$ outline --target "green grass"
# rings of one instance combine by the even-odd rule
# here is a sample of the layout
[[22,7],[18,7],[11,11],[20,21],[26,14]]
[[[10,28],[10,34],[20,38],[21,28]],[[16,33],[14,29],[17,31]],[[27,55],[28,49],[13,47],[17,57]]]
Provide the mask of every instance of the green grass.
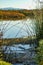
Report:
[[0,65],[12,65],[12,64],[4,61],[0,61]]

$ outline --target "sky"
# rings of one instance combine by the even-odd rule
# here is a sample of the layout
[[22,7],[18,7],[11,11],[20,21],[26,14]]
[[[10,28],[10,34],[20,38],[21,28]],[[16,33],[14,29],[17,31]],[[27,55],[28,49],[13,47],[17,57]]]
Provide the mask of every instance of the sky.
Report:
[[4,8],[9,7],[17,8],[28,9],[34,9],[36,6],[35,0],[0,0],[0,8]]

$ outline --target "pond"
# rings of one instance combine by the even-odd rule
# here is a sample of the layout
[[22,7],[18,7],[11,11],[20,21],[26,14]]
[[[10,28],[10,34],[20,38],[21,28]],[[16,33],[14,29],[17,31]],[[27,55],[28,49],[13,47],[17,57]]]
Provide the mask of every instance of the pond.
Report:
[[0,32],[3,32],[3,38],[20,38],[30,36],[37,34],[35,32],[35,26],[36,28],[35,24],[35,20],[34,19],[30,20],[32,19],[26,19],[28,20],[24,20],[12,21],[0,21]]
[[[33,36],[36,35],[36,29],[35,31],[36,26],[35,23],[35,19],[28,19],[24,20],[20,20],[16,21],[18,20],[14,21],[9,21],[11,20],[7,21],[0,21],[0,33],[4,34],[1,36],[0,37],[1,38],[8,38],[6,39],[13,38],[25,38],[29,36]],[[35,65],[37,64],[33,64],[36,62],[32,59],[31,61],[31,58],[34,58],[36,54],[35,50],[34,49],[36,44],[35,40],[31,45],[29,44],[20,44],[22,43],[18,44],[14,44],[11,46],[2,46],[5,56],[4,57],[6,61],[11,61],[9,62],[14,61],[12,63],[15,65],[24,65],[24,64],[28,65],[28,64],[31,65]],[[16,60],[15,61],[15,59],[16,59]],[[30,59],[30,60],[29,61],[29,59]],[[26,64],[26,63],[27,63],[27,64]]]
[[[2,46],[2,47],[4,51],[5,56],[4,57],[6,61],[9,61],[15,65],[22,65],[26,64],[29,65],[27,64],[32,65],[30,64],[35,65],[36,65],[35,60],[31,58],[35,58],[36,54],[36,51],[34,50],[35,46],[34,48],[34,42],[33,44],[29,45],[31,44],[23,44],[25,45],[21,44],[17,44],[10,46]],[[35,43],[35,45],[36,45],[36,44]]]

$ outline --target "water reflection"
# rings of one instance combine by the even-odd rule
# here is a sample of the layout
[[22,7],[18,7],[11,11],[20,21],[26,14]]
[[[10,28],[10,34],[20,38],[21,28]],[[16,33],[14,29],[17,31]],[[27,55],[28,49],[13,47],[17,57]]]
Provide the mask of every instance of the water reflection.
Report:
[[[3,48],[5,56],[4,57],[6,61],[9,61],[13,63],[13,65],[17,65],[15,64],[19,65],[18,64],[22,65],[20,64],[25,65],[25,64],[28,65],[38,65],[35,63],[35,59],[34,59],[36,55],[36,53],[34,49],[35,48],[34,43],[33,44],[29,45],[31,44],[23,44],[25,45],[21,44],[16,44],[12,46],[3,46]],[[35,43],[35,45],[36,45],[36,44]]]

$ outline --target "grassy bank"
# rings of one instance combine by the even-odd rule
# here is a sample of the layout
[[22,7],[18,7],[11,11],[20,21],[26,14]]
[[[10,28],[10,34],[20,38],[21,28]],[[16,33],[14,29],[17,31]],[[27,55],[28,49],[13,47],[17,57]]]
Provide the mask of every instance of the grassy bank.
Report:
[[23,43],[28,44],[32,43],[32,40],[34,42],[36,38],[35,36],[29,36],[31,37],[21,38],[14,38],[4,39],[0,39],[0,45],[5,45],[3,44],[7,45],[18,44],[25,44]]
[[0,65],[11,65],[13,64],[0,60]]
[[28,18],[34,18],[34,12],[37,10],[0,10],[0,20],[18,20]]

